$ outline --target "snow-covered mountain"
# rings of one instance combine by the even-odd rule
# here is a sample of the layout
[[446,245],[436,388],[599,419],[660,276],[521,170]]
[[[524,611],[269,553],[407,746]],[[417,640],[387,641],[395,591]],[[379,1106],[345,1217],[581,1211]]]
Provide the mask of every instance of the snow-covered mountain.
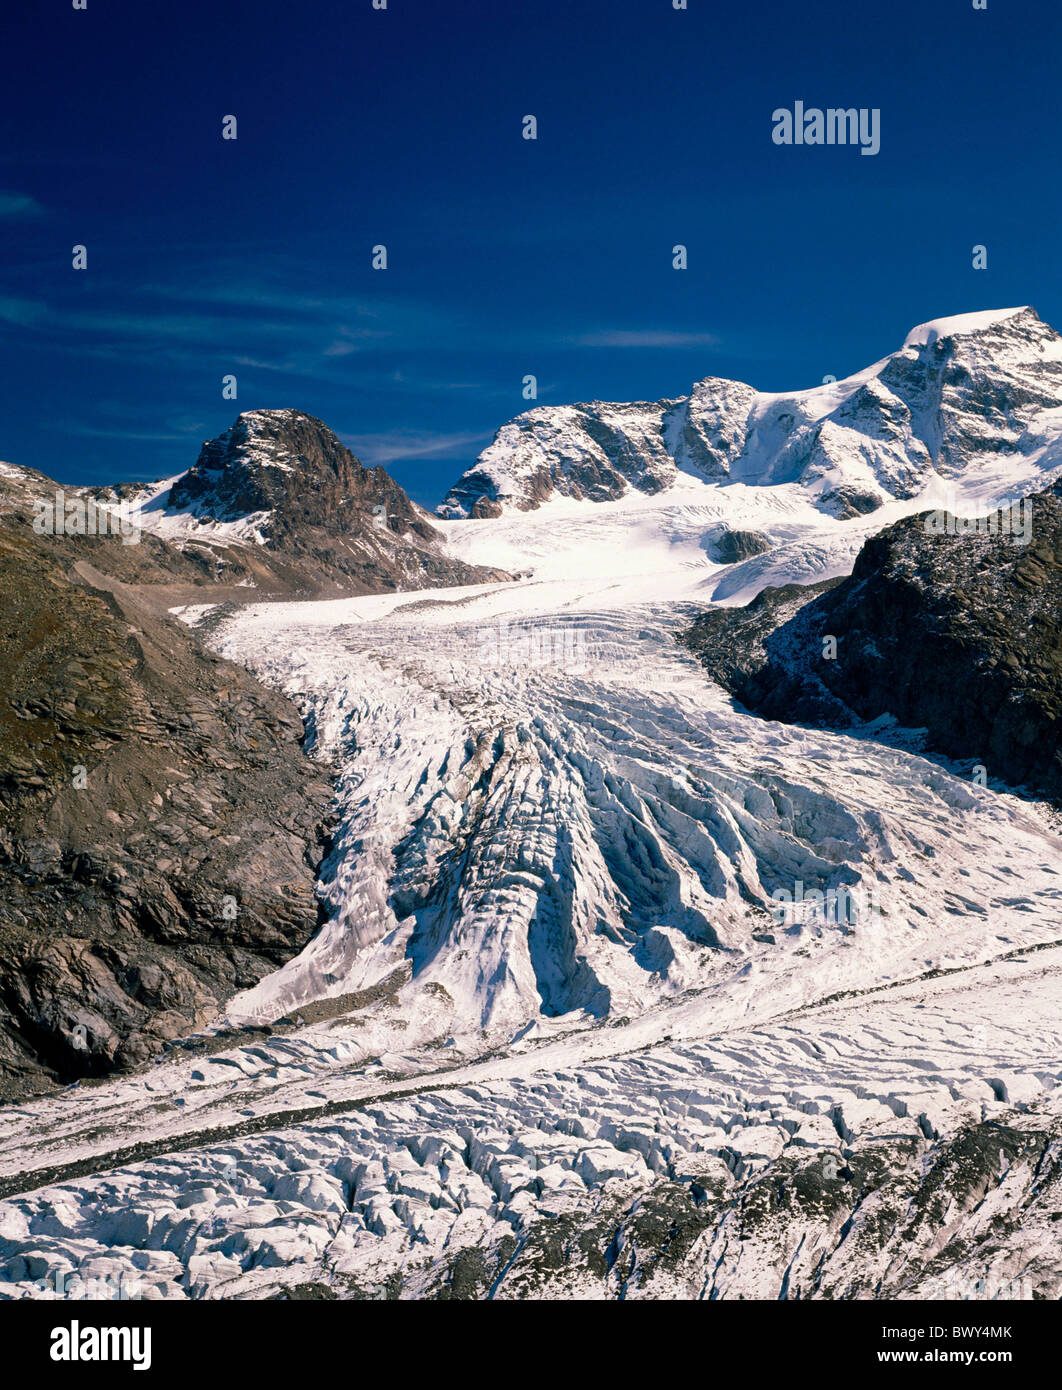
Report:
[[598,501],[614,500],[634,490],[654,495],[693,479],[762,485],[801,484],[820,510],[837,518],[869,512],[890,499],[914,497],[936,478],[957,478],[986,455],[1015,455],[1046,469],[1062,462],[1062,337],[1027,307],[941,318],[912,329],[900,350],[844,380],[787,394],[761,393],[745,383],[710,377],[696,383],[687,397],[648,403],[539,406],[503,425],[490,445],[453,487],[438,509],[440,517],[495,517],[511,510],[530,511],[555,496]]
[[[1027,310],[935,322],[857,379],[784,398],[711,382],[684,403],[547,413],[569,452],[550,457],[530,426],[507,426],[527,452],[498,452],[495,496],[470,485],[458,516],[435,523],[450,556],[466,565],[518,574],[517,580],[301,603],[197,604],[180,612],[215,650],[298,702],[312,755],[334,771],[334,832],[317,882],[324,924],[299,954],[227,1000],[224,1014],[137,1072],[20,1105],[0,1136],[0,1294],[37,1298],[42,1270],[125,1279],[157,1297],[1001,1298],[1062,1296],[1056,1216],[1062,1207],[1061,840],[1055,811],[925,750],[916,731],[800,727],[750,714],[675,639],[705,607],[847,574],[868,536],[955,493],[970,508],[1043,486],[1059,468],[1059,338]],[[1011,584],[1002,611],[1021,661],[1020,616],[1051,615],[1057,565],[1018,565],[1037,602]],[[755,643],[802,604],[793,587],[745,621]],[[198,496],[178,489],[188,508],[226,516],[211,453]],[[969,554],[991,599],[992,554],[973,537]]]
[[205,442],[194,465],[184,473],[144,489],[127,486],[105,491],[128,502],[140,527],[199,557],[217,580],[291,592],[370,592],[482,581],[507,576],[473,569],[450,556],[429,517],[382,468],[366,469],[325,423],[295,409],[244,411],[221,436]]

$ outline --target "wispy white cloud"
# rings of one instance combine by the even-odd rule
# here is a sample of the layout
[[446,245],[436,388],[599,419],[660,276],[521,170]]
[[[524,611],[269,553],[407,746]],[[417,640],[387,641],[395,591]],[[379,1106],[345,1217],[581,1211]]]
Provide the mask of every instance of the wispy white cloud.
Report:
[[339,434],[340,438],[358,457],[362,462],[373,466],[386,464],[396,459],[461,456],[473,449],[477,454],[490,441],[490,435],[481,433],[441,433],[435,434],[402,430],[384,433],[355,435]]
[[255,280],[244,283],[205,281],[187,287],[155,283],[145,284],[141,287],[143,293],[157,298],[238,308],[254,308],[297,315],[327,316],[331,318],[356,317],[377,318],[378,310],[367,301],[344,295],[323,296],[293,292],[264,281]]
[[44,207],[30,195],[13,192],[0,191],[0,218],[34,217],[44,214]]
[[[122,339],[167,339],[190,342],[215,341],[226,329],[232,331],[234,322],[214,316],[194,314],[130,314],[90,308],[63,311],[43,301],[0,296],[0,320],[17,326],[38,328],[61,334],[72,332],[79,334],[92,333]],[[270,328],[280,333],[282,326],[256,323],[253,328],[261,332]]]
[[0,296],[0,321],[22,327],[32,326],[42,321],[47,315],[47,306],[37,301]]
[[567,341],[581,347],[626,348],[683,348],[695,346],[714,346],[719,344],[719,338],[713,334],[640,329],[636,330],[605,330],[583,334]]
[[215,362],[227,358],[238,365],[286,375],[327,380],[351,380],[347,359],[366,359],[358,368],[359,377],[378,382],[382,375],[378,353],[398,350],[415,351],[426,341],[436,341],[444,330],[452,337],[453,329],[428,306],[402,302],[382,302],[376,309],[350,298],[320,299],[265,287],[236,285],[169,291],[163,286],[142,286],[139,301],[129,306],[100,298],[75,306],[0,295],[0,322],[47,336],[59,351],[66,345],[85,355],[112,358],[149,349],[158,360],[177,361],[190,353]]
[[323,351],[324,356],[343,356],[360,351],[366,347],[390,336],[387,332],[373,329],[354,329],[342,324],[334,342]]
[[289,319],[282,331],[309,335],[327,333],[327,345],[320,349],[322,355],[341,355],[350,350],[346,345],[386,338],[414,344],[433,334],[453,332],[457,326],[451,316],[428,304],[384,295],[371,299],[339,293],[324,295],[298,293],[265,279],[227,282],[204,281],[191,287],[150,283],[140,287],[146,297],[197,305],[210,314],[220,311],[230,315],[230,323],[245,323],[247,310]]
[[63,433],[86,438],[112,438],[146,442],[177,441],[185,438],[184,434],[177,432],[170,433],[146,431],[117,427],[110,428],[68,423],[64,422],[60,427]]

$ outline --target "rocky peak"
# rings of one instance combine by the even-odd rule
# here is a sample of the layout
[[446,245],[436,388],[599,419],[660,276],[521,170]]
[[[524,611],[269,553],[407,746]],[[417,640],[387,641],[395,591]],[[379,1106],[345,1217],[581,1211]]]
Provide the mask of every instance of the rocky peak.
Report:
[[366,469],[325,423],[294,409],[243,411],[225,433],[203,444],[196,464],[172,486],[170,507],[192,511],[200,520],[234,522],[263,511],[270,514],[261,527],[267,544],[276,544],[299,525],[346,529],[357,524],[379,522],[397,535],[408,531],[428,541],[439,537],[401,488],[382,468]]
[[496,516],[511,510],[529,510],[556,494],[594,501],[612,500],[631,490],[656,493],[695,479],[763,486],[799,484],[823,513],[843,517],[867,512],[892,499],[918,496],[935,477],[957,477],[990,454],[1039,455],[1045,468],[1062,463],[1062,338],[1028,306],[934,320],[912,329],[899,350],[844,380],[790,393],[762,393],[743,383],[709,376],[694,385],[686,398],[648,403],[536,407],[504,425],[473,467],[453,487],[438,510],[442,516]]
[[204,443],[194,466],[174,481],[140,492],[140,524],[173,542],[179,550],[200,555],[220,582],[251,582],[262,591],[308,594],[381,592],[490,582],[511,578],[505,572],[464,563],[448,553],[440,533],[383,468],[366,469],[328,426],[314,417],[293,409],[243,411],[224,433]]

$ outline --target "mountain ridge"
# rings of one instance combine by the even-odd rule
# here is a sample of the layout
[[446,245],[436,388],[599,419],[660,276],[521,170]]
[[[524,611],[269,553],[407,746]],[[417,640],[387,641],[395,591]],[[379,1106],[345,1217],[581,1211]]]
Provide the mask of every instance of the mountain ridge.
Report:
[[126,484],[95,491],[101,499],[128,503],[139,526],[184,550],[197,551],[214,561],[218,579],[239,584],[293,591],[304,597],[341,593],[371,593],[496,581],[511,578],[505,571],[466,564],[448,553],[444,539],[426,514],[382,467],[367,469],[324,422],[299,410],[283,408],[241,412],[224,433],[204,442],[196,462],[183,473],[144,488]]
[[1054,463],[1062,462],[1062,418],[1036,418],[1062,409],[1062,338],[1028,306],[933,319],[909,331],[900,349],[842,380],[786,393],[760,392],[746,383],[711,376],[696,382],[687,396],[647,402],[537,406],[502,425],[490,446],[453,486],[436,511],[443,519],[498,517],[508,511],[532,511],[555,496],[594,501],[613,500],[633,491],[654,494],[675,487],[684,476],[705,482],[802,485],[824,514],[842,518],[870,512],[891,499],[915,497],[935,479],[959,476],[971,462],[990,452],[1049,453]]

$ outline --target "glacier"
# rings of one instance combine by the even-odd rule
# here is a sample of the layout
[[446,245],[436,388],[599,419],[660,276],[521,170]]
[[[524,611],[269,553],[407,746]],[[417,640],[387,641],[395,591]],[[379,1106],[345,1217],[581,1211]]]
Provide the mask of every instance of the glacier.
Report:
[[[516,581],[318,601],[181,608],[212,646],[299,702],[311,754],[334,767],[337,829],[319,886],[326,922],[300,955],[234,999],[209,1030],[137,1073],[6,1108],[0,1147],[0,1297],[36,1297],[45,1272],[138,1282],[148,1298],[274,1297],[314,1288],[338,1297],[627,1298],[1059,1298],[1062,1278],[1054,1221],[1062,1207],[1062,872],[1057,814],[922,752],[917,731],[873,729],[837,734],[753,718],[712,683],[675,636],[708,603],[740,604],[766,586],[845,575],[866,535],[952,491],[974,510],[1062,467],[1055,434],[1062,352],[1021,310],[923,325],[884,366],[796,397],[739,399],[749,429],[692,470],[688,426],[666,425],[596,497],[554,486],[527,508],[527,458],[583,424],[561,411],[546,430],[498,435],[493,507],[451,518],[434,522],[459,560],[519,575]],[[958,334],[966,362],[986,353],[993,371],[1040,375],[1035,393],[989,420],[943,388],[944,413],[908,411],[901,437],[853,444],[844,412],[889,413],[888,383]],[[816,912],[813,899],[779,925],[774,894],[862,889],[875,909],[841,924]],[[758,532],[769,548],[729,566],[711,558],[720,530]],[[790,412],[817,435],[799,468],[776,423]],[[875,491],[873,512],[822,506],[841,483]],[[646,424],[637,412],[622,424],[628,443]]]

